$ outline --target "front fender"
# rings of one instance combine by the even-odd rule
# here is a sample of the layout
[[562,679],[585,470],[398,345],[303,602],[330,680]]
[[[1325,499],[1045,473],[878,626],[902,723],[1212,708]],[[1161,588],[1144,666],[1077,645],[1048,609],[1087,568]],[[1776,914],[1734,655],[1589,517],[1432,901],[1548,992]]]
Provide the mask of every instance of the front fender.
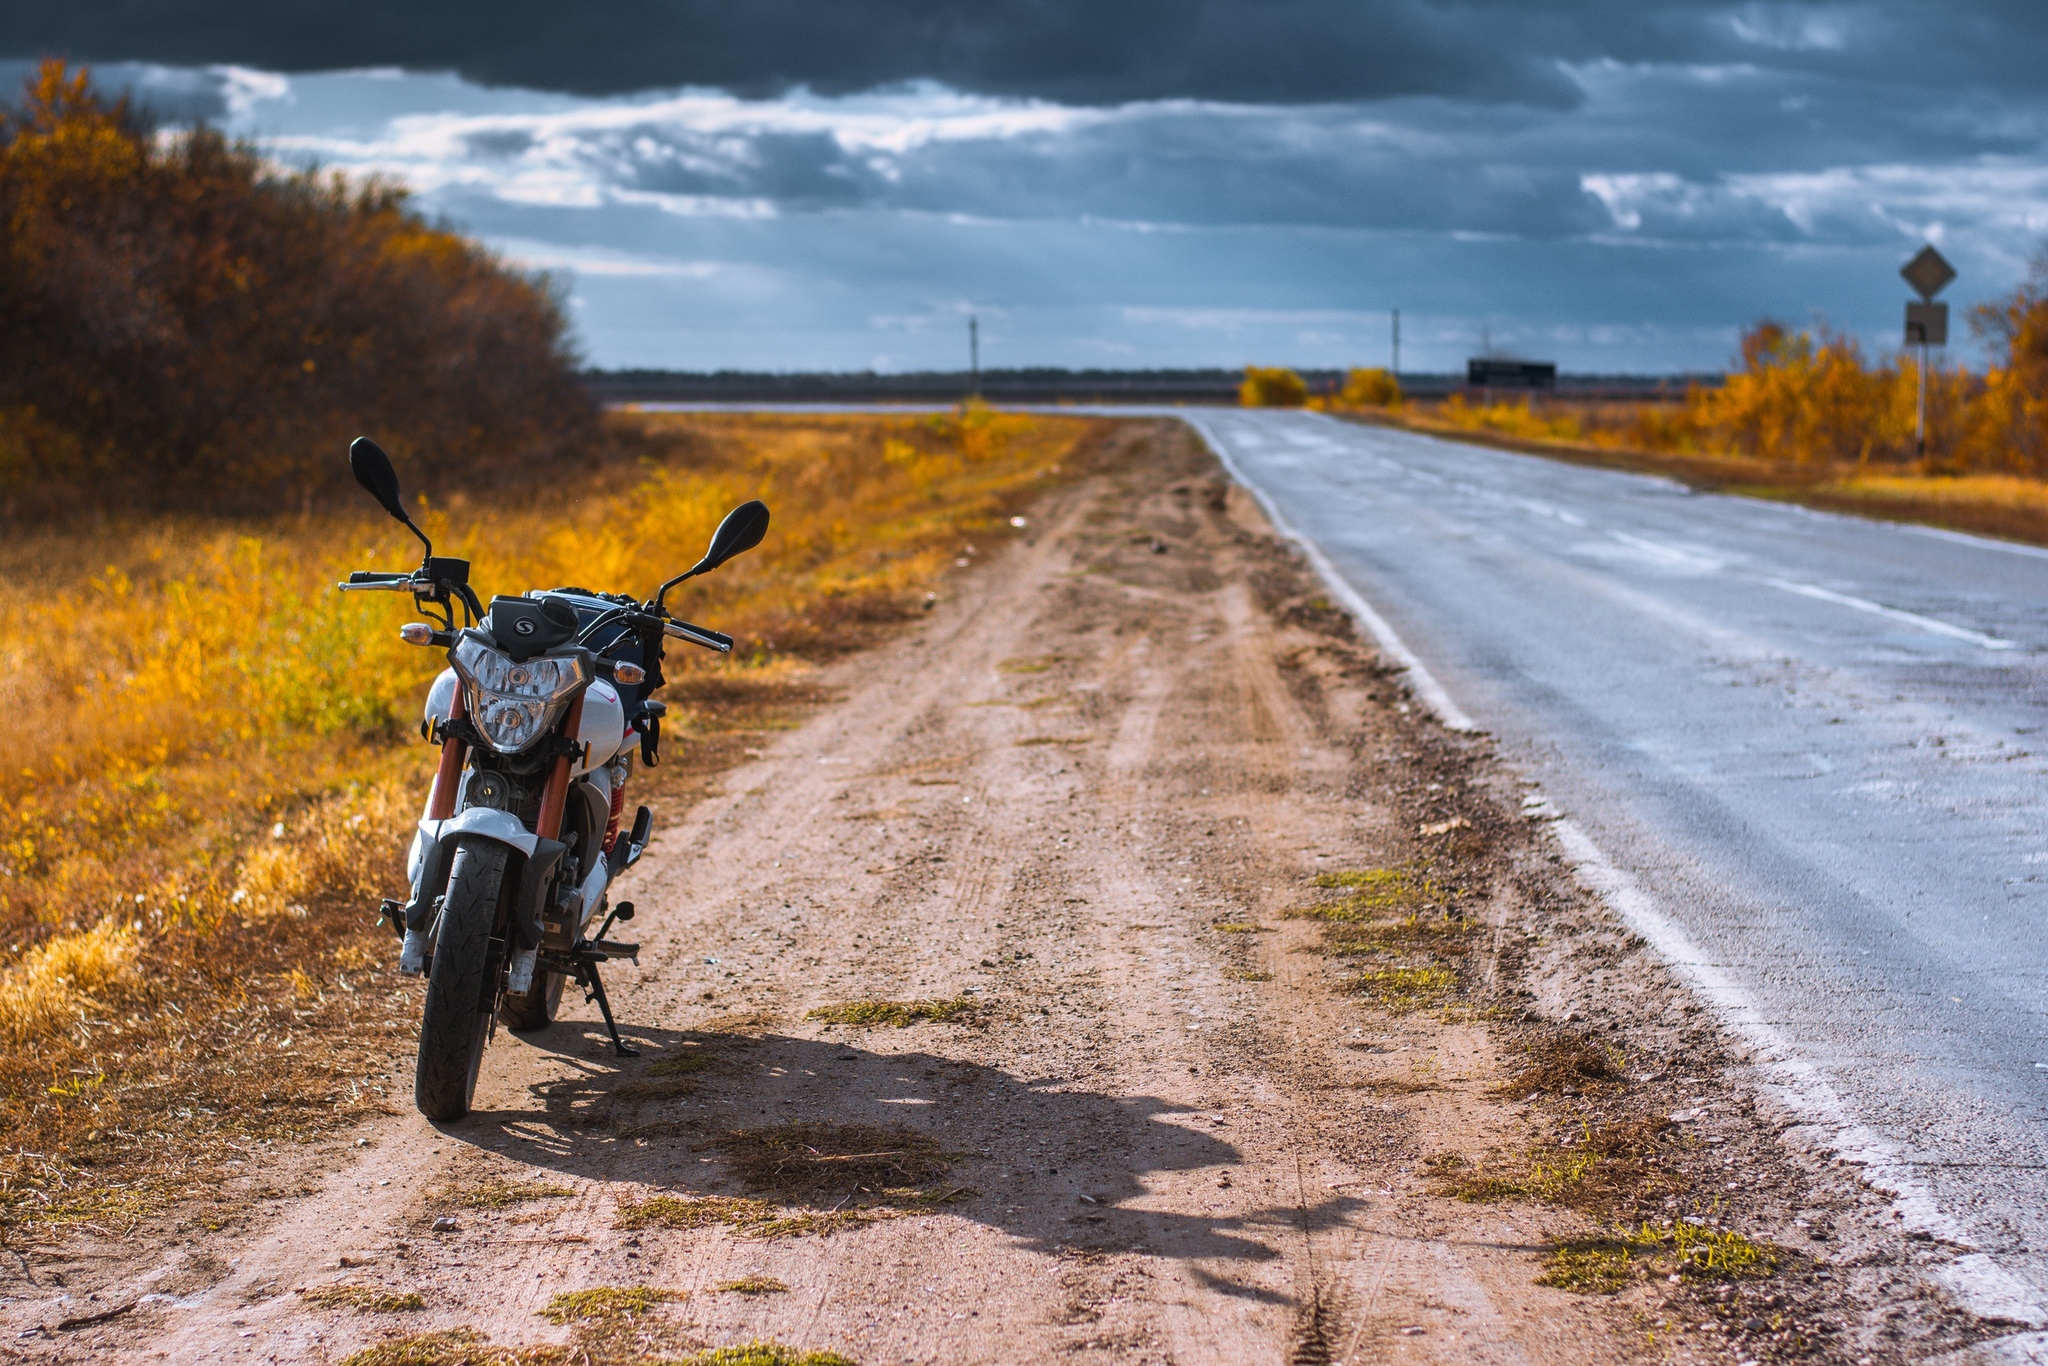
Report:
[[443,843],[461,835],[475,835],[500,841],[531,858],[539,837],[525,827],[518,817],[508,812],[486,807],[473,807],[452,817],[438,821],[423,819],[419,822],[419,830],[428,842]]

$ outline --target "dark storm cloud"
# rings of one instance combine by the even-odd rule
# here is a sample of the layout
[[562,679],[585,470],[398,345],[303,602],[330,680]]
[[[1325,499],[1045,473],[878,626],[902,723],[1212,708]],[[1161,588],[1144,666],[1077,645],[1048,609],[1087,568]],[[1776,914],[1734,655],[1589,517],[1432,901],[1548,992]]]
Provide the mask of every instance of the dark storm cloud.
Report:
[[1872,0],[1843,4],[1728,3],[1724,0],[1583,0],[1566,4],[1511,0],[745,0],[616,0],[569,6],[554,0],[378,0],[250,4],[245,0],[17,0],[0,11],[0,58],[51,55],[175,64],[234,63],[288,72],[385,65],[455,71],[477,82],[593,95],[696,84],[761,96],[800,86],[835,94],[927,78],[964,91],[1097,104],[1178,97],[1274,104],[1353,101],[1414,94],[1568,107],[1580,94],[1560,65],[1610,58],[1625,62],[1747,62],[1802,69],[1851,71],[1921,89],[2030,88],[2048,55],[2048,24],[2039,0]]

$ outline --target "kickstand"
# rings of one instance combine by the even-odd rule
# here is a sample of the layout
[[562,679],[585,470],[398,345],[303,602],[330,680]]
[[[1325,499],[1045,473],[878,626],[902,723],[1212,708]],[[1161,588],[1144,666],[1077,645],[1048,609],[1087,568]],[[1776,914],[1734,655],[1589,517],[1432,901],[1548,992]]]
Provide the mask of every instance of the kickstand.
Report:
[[591,998],[598,1004],[618,1057],[640,1057],[640,1051],[624,1042],[617,1027],[596,963],[585,962],[582,966],[586,974]]

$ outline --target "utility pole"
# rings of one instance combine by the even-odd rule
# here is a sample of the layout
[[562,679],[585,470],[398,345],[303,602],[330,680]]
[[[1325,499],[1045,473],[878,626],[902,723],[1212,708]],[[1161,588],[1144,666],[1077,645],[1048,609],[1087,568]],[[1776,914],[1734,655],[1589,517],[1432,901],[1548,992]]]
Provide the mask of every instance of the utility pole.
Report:
[[970,397],[979,398],[978,318],[971,314],[969,319],[970,365],[971,378],[970,389]]
[[1397,306],[1391,313],[1391,372],[1397,379],[1400,373],[1400,310]]

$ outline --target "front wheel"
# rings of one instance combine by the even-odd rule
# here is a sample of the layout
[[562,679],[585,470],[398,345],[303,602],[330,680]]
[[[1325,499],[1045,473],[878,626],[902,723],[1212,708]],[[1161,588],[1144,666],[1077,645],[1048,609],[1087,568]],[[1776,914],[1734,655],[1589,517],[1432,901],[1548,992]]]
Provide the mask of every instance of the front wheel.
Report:
[[498,925],[508,854],[506,847],[490,840],[464,838],[458,841],[435,940],[420,1037],[415,1090],[416,1107],[430,1120],[456,1120],[468,1114],[496,1002],[497,963],[493,962],[492,939]]
[[543,1029],[556,1018],[567,977],[561,972],[546,971],[538,974],[530,990],[524,993],[507,993],[500,1004],[500,1018],[514,1033],[527,1033]]

